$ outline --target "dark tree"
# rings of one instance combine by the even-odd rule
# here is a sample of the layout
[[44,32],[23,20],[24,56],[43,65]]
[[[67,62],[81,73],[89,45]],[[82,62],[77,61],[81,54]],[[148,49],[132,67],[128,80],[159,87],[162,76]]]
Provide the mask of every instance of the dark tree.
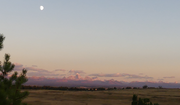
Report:
[[148,87],[149,86],[145,85],[144,84],[143,89],[147,89]]
[[160,89],[162,89],[162,86],[157,87]]
[[[5,54],[5,56],[3,64],[0,63],[0,105],[27,105],[26,103],[22,103],[22,99],[23,99],[28,96],[29,93],[26,91],[22,92],[20,91],[21,87],[22,84],[28,81],[26,77],[27,70],[25,69],[23,69],[21,75],[20,73],[19,77],[17,72],[13,72],[15,73],[10,77],[9,78],[8,73],[10,73],[13,69],[16,66],[9,61],[10,60],[10,56],[9,54]],[[3,42],[5,38],[1,33],[0,35],[0,51],[3,47]]]

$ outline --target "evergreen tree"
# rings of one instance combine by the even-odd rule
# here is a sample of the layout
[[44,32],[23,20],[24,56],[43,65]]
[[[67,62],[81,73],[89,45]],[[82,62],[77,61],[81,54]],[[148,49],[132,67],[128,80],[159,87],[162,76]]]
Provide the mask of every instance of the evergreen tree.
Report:
[[143,89],[147,89],[148,87],[149,86],[145,85],[144,84]]
[[[13,69],[16,66],[9,61],[10,60],[10,56],[9,54],[5,54],[5,56],[3,64],[2,65],[0,61],[0,105],[27,105],[26,103],[22,103],[22,99],[26,98],[29,94],[29,92],[27,91],[21,92],[21,85],[29,80],[26,77],[27,70],[25,69],[23,69],[21,75],[20,73],[19,77],[17,72],[13,72],[15,73],[10,77],[8,77],[8,73],[10,73]],[[3,47],[3,42],[5,38],[1,33],[0,35],[0,51]]]

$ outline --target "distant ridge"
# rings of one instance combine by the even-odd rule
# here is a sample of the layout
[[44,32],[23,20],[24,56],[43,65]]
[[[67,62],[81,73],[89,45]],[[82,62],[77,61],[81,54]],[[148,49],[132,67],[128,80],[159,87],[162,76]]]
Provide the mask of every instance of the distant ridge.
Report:
[[28,80],[28,82],[23,85],[29,85],[46,86],[59,86],[76,87],[128,87],[126,86],[135,87],[141,87],[145,85],[148,85],[150,87],[157,87],[162,86],[164,88],[180,88],[180,83],[166,83],[161,81],[157,82],[148,82],[150,81],[140,82],[137,81],[133,82],[128,82],[112,80],[103,80],[105,81],[97,80],[92,81],[88,80],[67,80],[55,78],[51,79],[53,78],[47,79],[49,78],[42,78],[36,79],[38,78],[33,78],[29,77]]

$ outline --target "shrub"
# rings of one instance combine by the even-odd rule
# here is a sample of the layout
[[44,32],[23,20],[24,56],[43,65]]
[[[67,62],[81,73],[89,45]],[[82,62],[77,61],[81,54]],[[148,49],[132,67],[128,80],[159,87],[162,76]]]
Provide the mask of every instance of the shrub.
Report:
[[154,103],[154,104],[151,102],[149,98],[143,98],[145,99],[139,98],[139,99],[138,101],[138,96],[134,94],[132,98],[132,104],[130,105],[160,105],[158,103]]

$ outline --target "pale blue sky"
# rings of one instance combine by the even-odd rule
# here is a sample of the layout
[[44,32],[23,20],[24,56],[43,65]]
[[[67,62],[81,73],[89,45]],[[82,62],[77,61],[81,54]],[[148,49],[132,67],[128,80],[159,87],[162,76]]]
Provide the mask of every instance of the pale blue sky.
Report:
[[[165,81],[176,81],[180,82],[179,72],[180,68],[180,20],[180,0],[151,0],[147,1],[143,0],[78,0],[44,0],[14,1],[0,0],[0,33],[3,33],[6,38],[4,44],[4,48],[1,52],[0,58],[3,58],[4,53],[10,53],[12,62],[23,64],[25,66],[37,65],[40,68],[48,70],[62,69],[71,70],[69,69],[82,70],[88,74],[95,73],[128,73],[137,74],[141,73],[155,78],[154,80],[169,76],[174,76],[176,77]],[[44,5],[44,10],[40,11],[39,6]]]

